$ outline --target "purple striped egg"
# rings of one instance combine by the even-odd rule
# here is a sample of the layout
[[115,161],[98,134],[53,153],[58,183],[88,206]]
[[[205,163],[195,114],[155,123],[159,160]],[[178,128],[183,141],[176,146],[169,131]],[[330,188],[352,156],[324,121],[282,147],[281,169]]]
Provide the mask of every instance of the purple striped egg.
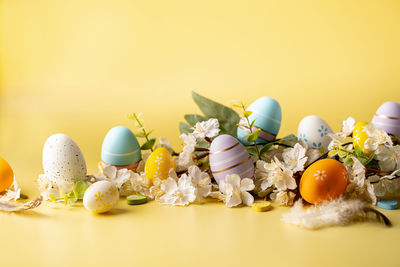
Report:
[[225,135],[221,135],[214,139],[210,147],[210,153],[209,157],[210,167],[213,175],[215,179],[219,184],[221,180],[225,180],[226,175],[237,174],[242,178],[252,178],[254,174],[254,164],[252,159],[250,155],[244,146],[235,138],[233,136],[224,134]]
[[384,130],[388,133],[393,135],[400,136],[400,104],[394,101],[390,101],[384,103],[379,107],[374,116],[372,120],[372,123],[376,125],[378,127]]

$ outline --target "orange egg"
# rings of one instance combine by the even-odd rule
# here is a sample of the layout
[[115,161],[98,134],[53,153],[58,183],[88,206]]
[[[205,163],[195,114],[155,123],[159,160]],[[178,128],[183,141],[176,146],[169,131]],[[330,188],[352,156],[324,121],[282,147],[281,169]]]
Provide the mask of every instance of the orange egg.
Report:
[[344,193],[349,181],[348,173],[344,165],[338,161],[333,159],[323,159],[314,163],[306,169],[301,178],[299,187],[301,196],[308,202],[312,204],[319,204],[323,202],[335,199]]
[[9,188],[12,184],[14,179],[14,175],[13,171],[7,161],[0,157],[0,192],[2,192]]

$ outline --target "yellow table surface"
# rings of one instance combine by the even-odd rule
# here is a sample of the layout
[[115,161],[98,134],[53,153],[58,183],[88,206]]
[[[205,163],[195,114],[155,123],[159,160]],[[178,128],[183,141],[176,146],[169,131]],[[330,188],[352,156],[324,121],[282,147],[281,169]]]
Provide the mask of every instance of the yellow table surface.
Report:
[[[34,198],[38,193],[34,181],[42,171],[41,152],[46,138],[55,133],[65,133],[75,140],[83,152],[90,172],[94,172],[100,157],[101,143],[107,131],[117,125],[134,126],[126,117],[126,113],[142,111],[147,129],[155,129],[154,136],[168,137],[177,152],[182,148],[177,124],[185,114],[198,112],[190,96],[190,91],[194,90],[227,105],[233,100],[242,100],[249,103],[262,96],[272,96],[281,103],[283,115],[280,137],[296,132],[299,121],[307,115],[315,114],[324,118],[335,131],[339,131],[341,121],[351,115],[358,120],[370,121],[378,106],[389,100],[400,101],[400,2],[396,0],[281,1],[271,0],[250,1],[110,0],[0,0],[0,155],[10,163],[24,192]],[[288,209],[276,207],[271,212],[257,213],[249,208],[227,208],[219,202],[182,208],[166,206],[153,202],[140,206],[128,206],[122,200],[111,214],[95,216],[80,207],[67,208],[46,203],[32,211],[17,213],[0,213],[1,245],[0,266],[292,266],[400,266],[400,211],[383,211],[395,225],[389,229],[371,222],[312,231],[281,223],[281,215]]]

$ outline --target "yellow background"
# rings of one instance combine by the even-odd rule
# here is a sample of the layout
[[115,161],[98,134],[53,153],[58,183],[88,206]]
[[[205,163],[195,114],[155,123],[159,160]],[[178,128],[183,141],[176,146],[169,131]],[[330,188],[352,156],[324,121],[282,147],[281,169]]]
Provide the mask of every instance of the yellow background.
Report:
[[[116,125],[134,126],[126,118],[126,113],[142,111],[147,128],[155,129],[154,135],[170,138],[176,150],[180,149],[178,125],[184,114],[198,111],[191,99],[191,89],[229,106],[232,100],[252,101],[262,96],[272,96],[280,102],[283,112],[281,136],[295,132],[302,117],[312,114],[320,115],[337,131],[342,120],[350,115],[359,120],[369,121],[379,105],[388,100],[400,101],[400,1],[220,1],[44,0],[0,0],[0,154],[10,162],[25,192],[32,196],[38,194],[33,181],[41,171],[41,149],[47,137],[58,132],[66,133],[76,141],[83,151],[90,171],[95,171],[103,138],[108,129]],[[1,260],[19,265],[29,263],[33,265],[100,263],[118,264],[195,265],[275,265],[279,263],[309,265],[344,264],[377,266],[379,262],[390,267],[400,264],[398,249],[400,214],[396,211],[384,211],[395,222],[395,227],[389,230],[372,223],[312,232],[281,223],[280,216],[285,209],[280,208],[268,213],[255,213],[250,209],[227,209],[220,204],[196,205],[186,208],[171,208],[154,203],[138,207],[127,207],[122,200],[115,212],[110,215],[95,217],[80,208],[49,207],[47,203],[35,211],[18,214],[0,214],[2,236]]]

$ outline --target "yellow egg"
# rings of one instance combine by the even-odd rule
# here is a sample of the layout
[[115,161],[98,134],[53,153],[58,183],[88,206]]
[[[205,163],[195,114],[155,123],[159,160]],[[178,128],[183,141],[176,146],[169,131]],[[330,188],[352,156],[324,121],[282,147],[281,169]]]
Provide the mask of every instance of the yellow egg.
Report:
[[152,182],[155,178],[164,179],[168,178],[168,174],[170,169],[173,168],[175,171],[175,164],[171,154],[170,153],[167,149],[163,147],[160,147],[155,150],[154,150],[150,156],[147,160],[145,166],[145,176]]
[[358,145],[361,149],[362,151],[368,155],[372,152],[368,150],[365,147],[365,142],[368,138],[368,136],[364,128],[368,123],[364,121],[360,121],[356,123],[356,124],[353,131],[353,146],[355,147]]

